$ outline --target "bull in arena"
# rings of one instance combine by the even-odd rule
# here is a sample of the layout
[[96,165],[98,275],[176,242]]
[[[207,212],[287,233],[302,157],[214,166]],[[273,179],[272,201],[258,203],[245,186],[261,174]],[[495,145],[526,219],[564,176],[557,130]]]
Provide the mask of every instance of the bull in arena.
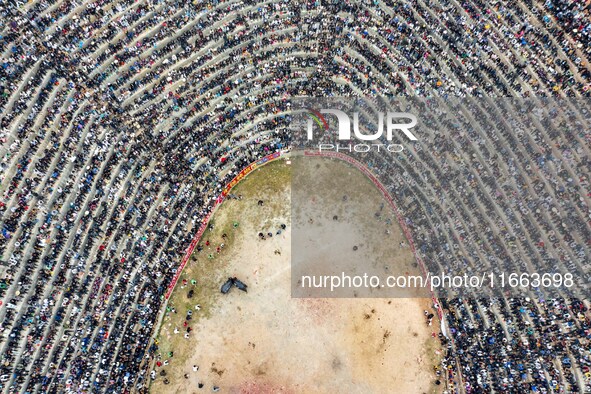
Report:
[[239,289],[245,292],[247,292],[247,285],[245,284],[235,277],[231,279],[233,279],[233,284]]
[[228,280],[222,285],[221,289],[221,293],[225,294],[229,292],[233,284],[234,284],[233,279],[234,278],[228,278]]

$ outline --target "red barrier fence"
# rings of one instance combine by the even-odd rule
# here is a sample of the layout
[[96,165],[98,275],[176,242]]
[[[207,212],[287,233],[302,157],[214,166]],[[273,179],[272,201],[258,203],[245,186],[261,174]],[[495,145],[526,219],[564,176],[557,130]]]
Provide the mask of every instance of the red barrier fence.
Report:
[[192,240],[175,274],[175,275],[168,288],[165,297],[168,299],[177,283],[183,270],[206,229],[212,214],[218,205],[222,203],[233,187],[237,184],[253,170],[278,158],[283,154],[280,152],[275,152],[264,157],[252,163],[243,169],[225,186],[220,195],[215,200],[214,205],[209,213],[203,218],[201,225]]

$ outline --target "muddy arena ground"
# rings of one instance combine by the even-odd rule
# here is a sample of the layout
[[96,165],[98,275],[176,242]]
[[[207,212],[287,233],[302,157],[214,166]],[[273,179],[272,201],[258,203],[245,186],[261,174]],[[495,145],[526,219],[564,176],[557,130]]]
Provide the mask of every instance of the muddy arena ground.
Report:
[[[232,190],[234,198],[226,200],[214,214],[210,227],[199,242],[202,249],[193,255],[171,297],[158,337],[159,357],[153,370],[152,393],[191,393],[210,392],[216,388],[225,393],[387,393],[439,393],[445,385],[435,385],[437,378],[434,369],[441,353],[437,338],[439,321],[427,326],[424,310],[433,311],[431,299],[425,298],[291,298],[292,221],[291,196],[293,159],[279,160],[256,170]],[[354,233],[352,242],[388,260],[388,265],[402,272],[419,272],[410,250],[400,246],[404,239],[393,214],[387,206],[381,210],[380,219],[366,222],[368,227]],[[381,202],[381,194],[359,171],[342,162],[315,158],[310,161],[316,176],[343,174],[350,178],[362,194],[348,191],[350,208],[361,216],[373,218]],[[331,209],[330,193],[328,189],[319,191],[310,209],[298,209],[297,214],[307,220],[313,217],[317,233],[333,231],[338,224]],[[248,284],[248,293],[234,288],[227,294],[220,294],[220,287],[227,278],[235,276]],[[380,242],[378,251],[366,237],[371,237],[374,230],[384,235],[386,226],[388,242]],[[274,234],[262,240],[259,232]],[[320,215],[315,209],[325,210],[327,215]],[[286,228],[277,235],[283,223]],[[193,313],[187,321],[188,310]]]

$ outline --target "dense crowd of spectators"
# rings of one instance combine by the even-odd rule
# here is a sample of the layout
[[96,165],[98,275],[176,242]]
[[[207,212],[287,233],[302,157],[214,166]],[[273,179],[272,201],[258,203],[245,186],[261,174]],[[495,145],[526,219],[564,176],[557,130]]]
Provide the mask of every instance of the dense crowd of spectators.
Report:
[[[319,133],[320,137],[308,142],[305,132],[295,133],[294,146],[306,147],[326,156],[348,155],[370,168],[394,199],[399,214],[419,261],[434,275],[484,277],[483,286],[449,286],[435,291],[445,317],[441,339],[449,348],[443,363],[449,370],[448,383],[467,392],[588,392],[591,384],[591,322],[588,310],[591,234],[589,223],[590,134],[591,114],[589,103],[582,99],[432,98],[409,97],[389,99],[302,99],[302,106],[314,108],[337,108],[348,114],[357,110],[361,132],[375,134],[377,113],[388,110],[418,114],[422,123],[412,131],[420,138],[417,142],[410,141],[401,133],[390,142],[383,137],[369,142],[354,139],[350,142],[336,139],[338,133]],[[388,153],[384,146],[395,142],[405,148],[402,154]],[[544,283],[531,284],[535,274],[547,276]],[[509,281],[509,274],[517,278],[527,273],[527,282]],[[301,114],[298,125],[307,122],[307,114]],[[495,286],[491,286],[490,275],[496,278]]]
[[[0,388],[6,392],[131,392],[148,387],[150,361],[158,347],[152,340],[167,288],[195,230],[222,188],[242,167],[268,153],[291,148],[291,98],[297,96],[365,96],[486,97],[488,101],[462,101],[474,112],[485,102],[503,112],[503,101],[491,103],[490,97],[572,96],[558,111],[571,113],[579,123],[575,130],[552,126],[553,117],[540,120],[550,125],[543,134],[487,134],[487,116],[474,120],[475,128],[462,128],[464,119],[439,120],[449,131],[430,136],[438,151],[416,148],[406,158],[382,164],[383,156],[367,158],[382,179],[393,179],[391,190],[427,263],[459,267],[496,262],[505,267],[539,261],[580,268],[589,254],[589,108],[583,98],[590,96],[590,5],[580,2],[392,1],[217,1],[107,0],[87,1],[14,1],[0,4],[0,320]],[[459,388],[468,392],[589,391],[589,314],[583,301],[495,298],[482,300],[455,298],[443,304],[451,333],[443,370]]]
[[380,153],[352,154],[368,165],[395,198],[398,208],[420,256],[429,271],[485,276],[515,273],[550,273],[560,279],[570,273],[574,279],[571,286],[536,285],[526,289],[505,287],[468,289],[438,293],[447,326],[447,338],[441,337],[449,349],[444,361],[452,377],[450,381],[460,385],[467,392],[588,392],[591,384],[591,321],[588,309],[591,233],[589,224],[590,134],[591,112],[585,100],[485,100],[472,98],[457,100],[410,100],[409,108],[420,109],[424,126],[416,132],[428,141],[412,143],[401,159]]

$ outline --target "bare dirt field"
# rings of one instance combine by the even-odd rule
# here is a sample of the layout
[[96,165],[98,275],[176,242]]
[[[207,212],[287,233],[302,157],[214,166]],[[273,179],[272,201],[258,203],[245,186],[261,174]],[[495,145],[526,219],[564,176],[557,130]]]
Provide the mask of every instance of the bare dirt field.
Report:
[[[427,326],[424,310],[433,311],[429,298],[292,298],[290,260],[293,254],[291,241],[292,223],[290,206],[291,194],[290,185],[292,165],[281,159],[255,171],[232,191],[243,198],[225,201],[214,216],[212,229],[206,231],[202,239],[203,250],[195,254],[185,270],[169,302],[169,311],[163,321],[159,337],[160,366],[155,367],[156,378],[151,385],[151,393],[190,393],[211,392],[214,387],[225,393],[439,393],[433,370],[438,358],[439,342],[435,337],[438,323]],[[410,252],[399,244],[403,241],[396,223],[386,220],[393,213],[383,209],[380,224],[392,228],[389,233],[391,250],[377,250],[365,239],[350,239],[353,243],[362,245],[401,270],[416,270]],[[315,158],[322,165],[314,171],[345,172],[359,182],[366,182],[364,176],[345,163]],[[248,293],[234,287],[225,295],[218,290],[227,277],[237,277],[248,285]],[[338,225],[329,211],[324,223],[319,216],[313,226]],[[379,200],[379,192],[368,183],[363,194]],[[297,216],[316,215],[312,210],[302,209]],[[274,234],[260,240],[259,232]],[[368,235],[368,230],[354,233],[361,237]],[[356,193],[350,192],[350,204],[354,203]],[[191,320],[186,320],[188,310],[192,311]],[[377,208],[370,204],[371,215]],[[287,227],[277,235],[283,224]],[[192,330],[185,336],[188,326]]]

